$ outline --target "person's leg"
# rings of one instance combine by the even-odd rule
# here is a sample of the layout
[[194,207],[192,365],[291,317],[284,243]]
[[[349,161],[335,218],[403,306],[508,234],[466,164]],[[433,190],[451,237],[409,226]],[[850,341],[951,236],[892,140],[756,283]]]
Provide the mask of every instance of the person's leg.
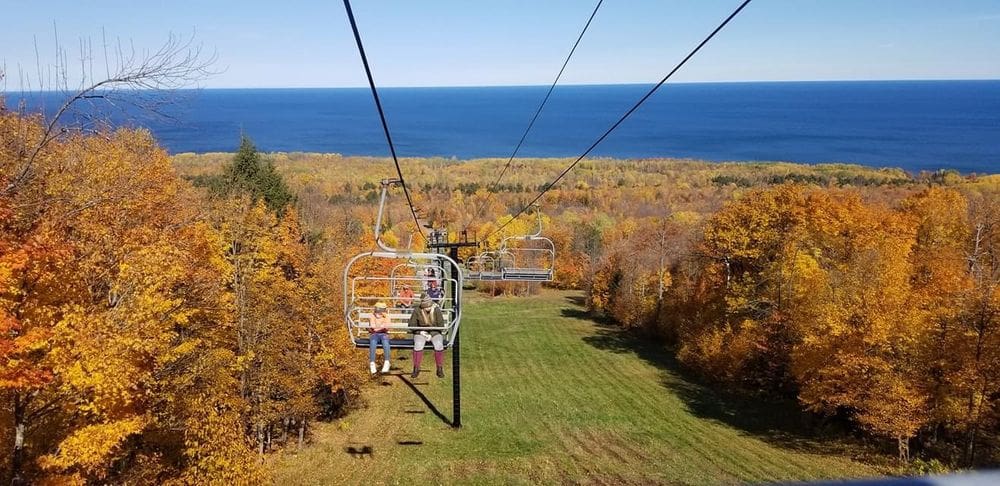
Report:
[[434,357],[436,365],[436,373],[438,377],[444,377],[443,362],[443,335],[439,334],[435,334],[431,339],[434,349]]
[[391,347],[389,335],[387,333],[382,335],[382,343],[384,351],[384,360],[382,369],[382,373],[386,373],[389,372],[391,366],[390,363],[390,351]]
[[423,355],[423,349],[426,342],[426,337],[420,334],[415,334],[414,337],[413,366],[413,370],[410,377],[416,378],[419,374]]
[[378,334],[372,333],[369,337],[369,351],[370,371],[373,375],[376,371],[375,359],[376,357],[376,350],[378,338]]

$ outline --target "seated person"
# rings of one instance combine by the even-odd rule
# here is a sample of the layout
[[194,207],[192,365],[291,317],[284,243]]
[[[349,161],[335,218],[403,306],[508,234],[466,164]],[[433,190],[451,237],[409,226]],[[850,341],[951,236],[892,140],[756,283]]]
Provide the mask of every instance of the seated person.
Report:
[[425,293],[426,296],[431,298],[434,302],[440,305],[444,297],[444,290],[439,286],[437,280],[430,280],[428,283],[428,287]]
[[391,321],[388,315],[388,310],[387,305],[383,302],[379,302],[375,304],[375,308],[372,315],[369,319],[370,330],[369,331],[369,345],[370,371],[373,375],[377,373],[376,361],[376,350],[380,342],[384,349],[384,360],[381,372],[387,374],[390,370],[390,340],[388,332]]
[[429,287],[431,282],[436,281],[437,277],[435,272],[433,268],[427,268],[424,273],[423,278],[422,284],[422,288],[425,292]]
[[405,310],[410,308],[413,304],[414,298],[415,296],[409,284],[403,284],[401,290],[397,294],[397,306],[402,308]]
[[422,328],[438,328],[446,325],[440,308],[427,294],[416,304],[416,308],[409,318],[408,327],[414,335],[413,362],[413,370],[410,376],[415,379],[419,376],[423,355],[423,351],[427,341],[431,341],[434,351],[434,357],[436,365],[436,375],[440,378],[444,377],[443,362],[444,337],[440,329],[425,330]]

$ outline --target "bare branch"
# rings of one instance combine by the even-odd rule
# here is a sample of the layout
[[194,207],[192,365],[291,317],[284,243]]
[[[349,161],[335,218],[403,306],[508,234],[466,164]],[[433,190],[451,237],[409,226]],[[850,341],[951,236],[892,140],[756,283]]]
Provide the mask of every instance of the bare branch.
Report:
[[[118,41],[117,55],[118,63],[114,66],[105,66],[110,76],[98,82],[87,78],[85,61],[81,58],[81,87],[73,94],[68,93],[69,83],[64,51],[57,45],[56,73],[61,82],[54,83],[67,91],[67,99],[55,112],[47,123],[41,139],[26,158],[22,167],[0,194],[8,194],[13,192],[30,177],[33,165],[39,154],[47,145],[67,131],[56,129],[64,117],[78,102],[87,101],[91,103],[91,115],[97,110],[93,100],[100,100],[111,107],[132,107],[144,112],[163,117],[170,117],[162,108],[177,98],[177,90],[196,85],[200,81],[218,73],[212,69],[217,59],[216,53],[206,53],[200,43],[195,43],[194,31],[189,37],[170,34],[166,42],[151,54],[137,55],[133,45],[126,54]],[[37,39],[35,43],[36,59],[38,55]],[[39,63],[39,80],[41,80],[41,69]]]

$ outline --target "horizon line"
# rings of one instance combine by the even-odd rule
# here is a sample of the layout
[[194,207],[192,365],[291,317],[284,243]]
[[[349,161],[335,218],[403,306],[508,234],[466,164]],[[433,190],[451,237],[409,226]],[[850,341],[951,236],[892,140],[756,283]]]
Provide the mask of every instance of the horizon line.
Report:
[[[724,81],[681,81],[669,83],[675,85],[732,84],[777,84],[800,83],[854,83],[877,82],[957,82],[962,81],[977,82],[1000,81],[1000,78],[984,78],[890,78],[868,79],[828,79],[806,80],[746,80]],[[505,84],[481,85],[471,84],[449,85],[388,85],[378,86],[379,89],[469,88],[507,88],[548,87],[548,84],[517,84]],[[186,89],[224,89],[228,90],[253,89],[257,90],[276,89],[371,89],[366,85],[349,86],[215,86]],[[621,82],[619,83],[568,83],[556,85],[559,87],[593,87],[616,86],[649,86],[656,82]]]
[[[729,81],[680,81],[667,84],[678,85],[710,85],[733,84],[801,84],[824,83],[905,83],[964,82],[1000,82],[1000,78],[887,78],[883,79],[835,79],[813,80],[751,80]],[[366,84],[356,86],[234,86],[205,86],[182,88],[169,91],[226,90],[307,90],[354,89],[370,90]],[[550,85],[536,84],[498,84],[496,85],[422,85],[404,86],[394,85],[377,87],[381,89],[467,89],[490,88],[545,88]],[[650,86],[655,82],[623,82],[621,83],[571,83],[561,84],[556,87],[583,87]],[[34,90],[26,91],[22,89],[0,89],[0,96],[7,95],[49,93],[64,93],[64,90]]]

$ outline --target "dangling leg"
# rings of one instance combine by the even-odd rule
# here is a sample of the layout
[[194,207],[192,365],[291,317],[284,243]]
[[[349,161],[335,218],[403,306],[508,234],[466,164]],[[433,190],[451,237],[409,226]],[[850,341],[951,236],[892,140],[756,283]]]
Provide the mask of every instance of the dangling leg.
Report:
[[369,335],[369,348],[370,368],[370,372],[373,376],[377,371],[375,362],[376,356],[376,351],[378,336],[378,334],[373,333]]
[[434,349],[434,357],[436,365],[436,375],[440,378],[444,378],[443,359],[443,336],[440,334],[435,334],[431,339]]
[[426,337],[420,334],[415,334],[414,337],[413,366],[413,370],[411,374],[411,378],[417,378],[420,372],[420,368],[423,356],[423,349],[426,342]]
[[391,367],[390,362],[390,348],[391,348],[389,336],[387,333],[382,336],[382,341],[384,352],[384,360],[383,365],[381,371],[383,373],[388,373]]

